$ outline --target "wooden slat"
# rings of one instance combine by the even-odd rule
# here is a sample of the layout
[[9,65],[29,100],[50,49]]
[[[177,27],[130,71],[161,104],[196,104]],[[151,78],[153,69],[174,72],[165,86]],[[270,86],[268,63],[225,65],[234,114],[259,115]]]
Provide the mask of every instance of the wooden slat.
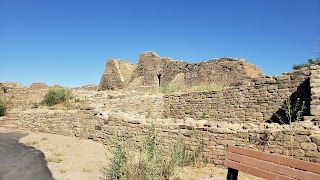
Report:
[[278,179],[285,180],[292,180],[295,178],[292,178],[284,176],[261,169],[256,168],[248,165],[237,162],[230,160],[226,159],[225,162],[225,166],[233,168],[243,172],[245,172],[249,174],[267,179],[274,180]]
[[274,163],[261,160],[253,158],[238,154],[230,152],[227,152],[227,159],[230,160],[245,164],[251,166],[255,167],[259,169],[263,169],[269,171],[286,176],[293,178],[304,179],[320,179],[320,175],[318,174],[296,169],[286,166],[281,165]]
[[295,168],[299,169],[304,170],[318,174],[320,174],[320,164],[316,163],[308,162],[291,158],[280,156],[278,155],[265,153],[250,149],[248,149],[240,147],[228,145],[227,151],[236,153],[266,161],[271,162],[278,164]]

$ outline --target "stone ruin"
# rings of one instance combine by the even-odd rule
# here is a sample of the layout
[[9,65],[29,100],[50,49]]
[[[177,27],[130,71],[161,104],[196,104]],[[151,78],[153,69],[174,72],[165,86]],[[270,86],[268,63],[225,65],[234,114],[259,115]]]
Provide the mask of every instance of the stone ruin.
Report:
[[261,69],[243,59],[229,58],[216,58],[205,62],[195,63],[190,63],[180,60],[176,60],[166,57],[161,57],[154,52],[144,52],[139,56],[137,66],[127,61],[118,59],[111,59],[107,62],[105,71],[100,81],[99,90],[105,90],[129,88],[135,88],[144,86],[153,87],[158,87],[173,86],[186,85],[190,86],[194,85],[213,84],[211,83],[226,85],[234,84],[247,79],[256,78],[262,75]]
[[[262,76],[260,69],[243,60],[224,58],[193,64],[181,61],[175,61],[169,58],[162,58],[151,51],[140,55],[137,65],[121,60],[109,60],[100,84],[99,90],[148,86],[155,87],[179,85],[195,85],[203,83],[229,83],[229,86],[217,91],[165,94],[155,94],[134,90],[104,91],[96,91],[97,86],[91,85],[72,89],[75,98],[84,104],[82,108],[70,110],[54,110],[39,108],[32,108],[33,104],[40,102],[48,87],[44,84],[38,83],[25,87],[18,83],[1,82],[6,91],[0,91],[0,98],[6,105],[8,112],[7,117],[1,117],[3,123],[6,127],[13,124],[24,130],[36,132],[43,132],[95,140],[114,148],[120,135],[132,143],[143,142],[150,128],[154,127],[157,134],[162,139],[167,140],[177,138],[179,134],[184,136],[190,149],[196,144],[202,144],[202,157],[206,158],[207,162],[222,167],[225,158],[227,145],[237,145],[250,148],[312,162],[320,163],[320,65],[313,66],[277,76]],[[299,122],[283,124],[276,121],[279,115],[285,117],[282,107],[289,99],[293,105],[299,100],[304,102],[306,107]],[[161,145],[168,149],[171,141],[164,141]],[[292,134],[293,128],[296,133]],[[294,142],[289,141],[294,138]]]

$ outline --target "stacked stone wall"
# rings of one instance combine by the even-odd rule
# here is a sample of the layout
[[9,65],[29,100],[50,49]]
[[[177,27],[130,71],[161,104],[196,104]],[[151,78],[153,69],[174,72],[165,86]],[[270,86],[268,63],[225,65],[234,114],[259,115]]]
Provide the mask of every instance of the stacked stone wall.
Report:
[[99,86],[99,90],[111,90],[115,88],[123,88],[127,85],[131,78],[133,72],[136,67],[137,66],[125,60],[113,59],[109,59],[106,65],[106,68],[103,75],[102,76]]
[[253,79],[249,81],[240,82],[234,86],[229,87],[220,91],[200,92],[196,92],[187,94],[169,95],[164,96],[165,115],[168,117],[179,118],[190,117],[196,119],[210,119],[216,121],[241,122],[263,122],[271,119],[271,120],[276,121],[277,119],[274,113],[282,113],[281,108],[286,100],[291,100],[293,105],[299,97],[301,102],[304,101],[307,108],[305,111],[305,115],[310,114],[310,90],[309,77],[310,71],[306,69],[303,70],[285,74],[280,76],[266,76]]
[[42,83],[34,83],[29,86],[31,87],[24,87],[22,84],[18,83],[7,82],[3,82],[1,83],[2,87],[0,90],[0,98],[5,104],[8,111],[9,111],[15,108],[18,110],[25,110],[29,109],[37,103],[40,103],[43,98],[44,95],[47,90],[48,86]]
[[22,123],[22,129],[26,130],[30,130],[36,132],[44,132],[48,133],[59,134],[74,137],[78,137],[88,139],[93,139],[97,140],[98,136],[96,130],[97,127],[101,127],[105,121],[103,117],[98,114],[94,111],[80,110],[70,110],[66,111],[60,110],[44,110],[38,109],[36,110],[30,110],[15,114],[15,115],[21,119]]
[[320,67],[319,65],[315,65],[310,67],[311,71],[311,76],[310,74],[311,80],[310,79],[311,93],[311,97],[312,101],[311,102],[311,114],[315,116],[315,120],[316,119],[320,120]]
[[[301,124],[297,126],[294,134],[291,134],[290,127],[286,125],[271,124],[265,123],[260,124],[250,123],[212,123],[205,121],[200,124],[192,125],[177,121],[164,123],[157,120],[136,120],[128,118],[123,118],[122,116],[115,114],[110,115],[107,120],[91,111],[47,111],[31,110],[20,114],[23,129],[33,131],[59,134],[76,137],[91,139],[104,143],[110,147],[114,147],[122,137],[134,144],[144,143],[150,128],[154,127],[156,132],[157,138],[161,140],[159,145],[166,149],[170,148],[179,134],[183,135],[188,148],[192,149],[196,148],[200,148],[201,152],[201,157],[208,162],[222,167],[225,158],[227,145],[237,145],[266,152],[273,153],[313,162],[320,163],[320,136],[319,127],[313,125],[309,123]],[[294,142],[290,143],[290,138],[294,138]]]
[[132,114],[136,114],[143,115],[148,118],[152,118],[156,117],[159,118],[163,117],[163,95],[161,94],[147,94],[138,92],[134,91],[136,92],[128,92],[121,94],[108,95],[108,102],[107,111],[112,112],[122,112]]
[[[118,60],[110,59],[107,63],[105,71],[101,79],[99,89],[102,90],[108,90],[108,87],[111,86],[117,89],[127,88],[137,88],[142,86],[159,87],[185,85],[191,86],[216,83],[214,84],[223,84],[228,85],[232,83],[236,83],[245,79],[257,78],[262,74],[261,70],[256,66],[243,59],[229,58],[218,58],[203,62],[195,63],[190,63],[180,60],[176,60],[166,57],[161,57],[154,52],[144,52],[139,56],[137,65],[134,65],[122,60]],[[131,67],[129,68],[120,68],[119,62],[121,62],[123,67]],[[129,76],[123,76],[125,71]]]

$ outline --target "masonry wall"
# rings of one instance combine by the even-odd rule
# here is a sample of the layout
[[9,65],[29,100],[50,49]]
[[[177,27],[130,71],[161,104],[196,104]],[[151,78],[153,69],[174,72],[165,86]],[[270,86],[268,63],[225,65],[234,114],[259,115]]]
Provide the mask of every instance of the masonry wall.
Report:
[[52,133],[95,140],[103,143],[110,147],[114,147],[119,141],[123,137],[134,144],[145,141],[149,130],[152,126],[156,129],[157,138],[161,140],[160,146],[169,149],[179,134],[183,134],[186,143],[190,149],[200,147],[201,151],[201,156],[208,162],[219,166],[223,165],[226,153],[225,150],[228,144],[241,146],[262,151],[288,156],[291,156],[295,158],[313,162],[320,163],[320,135],[319,128],[309,123],[302,124],[298,126],[295,135],[293,136],[294,140],[293,144],[289,144],[291,136],[288,125],[283,125],[263,123],[264,124],[244,123],[234,123],[234,124],[204,121],[203,124],[189,125],[184,122],[178,122],[164,123],[160,121],[137,120],[124,118],[116,114],[110,115],[107,120],[91,111],[47,111],[31,110],[20,114],[23,129],[38,132]]
[[8,111],[9,111],[15,108],[21,111],[22,110],[30,109],[35,103],[40,103],[43,98],[44,95],[47,90],[48,86],[42,83],[34,83],[29,86],[31,87],[25,87],[21,84],[19,83],[7,82],[2,82],[1,85],[0,94],[0,98],[5,104]]
[[128,92],[124,94],[110,95],[109,96],[107,110],[107,111],[112,112],[118,112],[131,113],[136,114],[143,115],[148,118],[152,118],[156,117],[160,118],[163,117],[163,95],[159,94],[150,94],[135,92]]
[[312,66],[310,67],[311,73],[310,77],[311,95],[311,100],[312,98],[311,105],[311,114],[314,115],[315,119],[320,120],[320,66],[318,65],[314,66]]
[[285,101],[290,99],[293,105],[299,97],[301,102],[304,101],[307,108],[304,115],[310,115],[310,69],[305,69],[303,70],[278,76],[266,76],[253,79],[249,81],[244,81],[220,91],[200,92],[188,93],[190,94],[168,95],[164,96],[164,114],[168,117],[179,118],[190,117],[196,119],[204,119],[204,118],[216,121],[241,122],[263,122],[269,120],[276,121],[280,120],[273,114],[276,113],[283,116],[283,112],[281,108]]
[[48,133],[59,134],[74,137],[78,137],[88,139],[93,139],[97,140],[98,136],[96,130],[100,128],[105,123],[105,119],[94,111],[80,110],[70,110],[66,111],[62,110],[46,110],[36,109],[34,110],[30,110],[15,114],[15,115],[21,119],[22,123],[22,129],[26,130],[30,130],[36,132],[44,132]]
[[[155,87],[175,86],[182,85],[198,85],[215,83],[228,85],[231,83],[238,82],[244,79],[249,79],[259,77],[262,73],[259,68],[243,59],[229,58],[216,58],[208,61],[196,63],[190,63],[180,60],[176,60],[166,57],[161,57],[154,52],[144,52],[139,56],[137,66],[125,61],[110,59],[107,63],[105,71],[101,79],[99,89],[102,90],[108,90],[111,86],[117,89],[121,89],[126,87],[133,88],[137,88],[142,86]],[[131,67],[129,68],[123,68],[125,67]],[[126,73],[129,76],[125,76]]]

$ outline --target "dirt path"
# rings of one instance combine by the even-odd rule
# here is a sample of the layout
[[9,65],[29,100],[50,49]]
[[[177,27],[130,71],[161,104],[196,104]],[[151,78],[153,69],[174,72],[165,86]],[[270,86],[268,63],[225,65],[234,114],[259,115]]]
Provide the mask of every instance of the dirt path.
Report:
[[59,135],[42,133],[31,133],[19,140],[26,145],[33,146],[37,149],[41,150],[45,155],[45,157],[48,162],[48,166],[53,175],[54,178],[58,180],[93,180],[100,179],[102,176],[101,168],[106,165],[107,159],[105,154],[106,152],[102,144],[89,140],[78,139]]
[[[106,166],[108,161],[107,159],[105,147],[100,143],[95,142],[91,140],[86,140],[73,138],[60,135],[41,133],[31,133],[21,139],[20,142],[30,146],[32,146],[41,151],[45,154],[45,157],[48,162],[48,166],[54,178],[58,180],[97,180],[103,177],[102,168]],[[222,168],[218,168],[208,164],[206,167],[185,167],[180,169],[179,173],[184,180],[222,180],[226,178],[227,170]],[[258,180],[259,178],[239,172],[239,179],[244,180]]]

